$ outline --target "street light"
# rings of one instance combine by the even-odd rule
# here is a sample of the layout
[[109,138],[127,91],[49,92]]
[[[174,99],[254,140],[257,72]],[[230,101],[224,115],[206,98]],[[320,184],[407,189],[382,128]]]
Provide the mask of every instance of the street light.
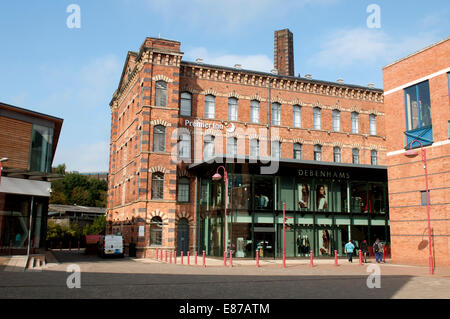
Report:
[[430,214],[429,198],[428,179],[427,166],[426,155],[426,151],[423,147],[422,143],[416,139],[410,143],[409,151],[408,149],[405,153],[405,156],[412,157],[418,155],[418,151],[412,149],[412,146],[414,142],[418,142],[420,144],[422,155],[422,160],[424,164],[425,177],[426,189],[427,206],[428,228],[428,235],[429,257],[429,270],[431,275],[434,273],[432,253],[431,240]]
[[224,166],[219,166],[216,171],[212,178],[215,182],[222,179],[222,177],[219,173],[219,169],[223,167],[224,173],[225,193],[225,205],[224,226],[224,266],[226,266],[227,254],[227,190],[228,186],[227,181],[227,172]]

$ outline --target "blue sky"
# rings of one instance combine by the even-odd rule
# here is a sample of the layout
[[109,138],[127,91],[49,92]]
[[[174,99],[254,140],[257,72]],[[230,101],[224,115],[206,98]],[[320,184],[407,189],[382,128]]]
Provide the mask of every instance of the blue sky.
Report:
[[[23,1],[18,0],[0,2],[0,101],[63,118],[64,122],[53,166],[66,162],[67,169],[83,172],[108,170],[110,119],[109,102],[118,82],[128,50],[137,51],[147,35],[180,41],[185,60],[193,61],[199,56],[207,63],[231,66],[239,62],[246,69],[269,71],[273,68],[273,32],[288,27],[294,35],[295,73],[304,76],[307,72],[316,79],[332,81],[343,78],[346,83],[365,85],[372,83],[382,89],[382,67],[419,49],[450,36],[450,4],[448,0],[410,1],[318,0],[272,1],[266,0],[236,1],[188,0],[73,0]],[[70,4],[78,4],[81,10],[81,29],[68,29],[66,22],[70,14],[65,11]],[[369,15],[366,10],[370,4],[378,4],[381,10],[381,28],[368,28],[366,22]]]

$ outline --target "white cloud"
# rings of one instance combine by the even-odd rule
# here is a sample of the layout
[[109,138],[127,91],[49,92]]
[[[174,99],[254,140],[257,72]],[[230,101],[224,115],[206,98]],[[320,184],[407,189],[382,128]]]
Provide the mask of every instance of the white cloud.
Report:
[[184,56],[185,60],[189,60],[194,61],[198,58],[202,58],[204,63],[232,67],[236,64],[241,64],[243,69],[256,70],[254,71],[270,72],[271,69],[273,69],[273,63],[272,59],[267,56],[262,54],[248,55],[223,54],[217,53],[213,53],[209,52],[206,48],[198,47],[187,51]]
[[91,172],[108,171],[109,161],[109,145],[108,141],[98,141],[87,144],[71,145],[65,147],[59,144],[55,156],[52,166],[56,167],[57,165],[65,163],[68,171]]

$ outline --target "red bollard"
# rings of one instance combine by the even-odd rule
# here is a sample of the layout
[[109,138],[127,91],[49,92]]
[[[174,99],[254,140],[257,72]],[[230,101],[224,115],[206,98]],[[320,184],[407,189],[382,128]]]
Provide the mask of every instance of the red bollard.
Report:
[[160,253],[160,259],[162,262],[163,258],[163,251],[161,248]]
[[156,249],[156,260],[158,260],[158,257],[159,253],[158,255],[159,251],[157,247]]
[[311,249],[310,254],[310,266],[313,267],[313,252]]
[[256,267],[260,267],[259,262],[259,249],[257,249],[256,252]]
[[203,267],[206,267],[205,252],[203,249]]
[[177,252],[175,249],[174,254],[174,262],[176,265],[177,261]]
[[225,268],[227,265],[227,261],[226,250],[224,250],[224,264]]
[[196,250],[195,255],[195,266],[197,266],[197,256],[198,254]]
[[383,244],[383,262],[385,263],[386,254],[385,250],[385,246]]
[[172,262],[172,251],[170,251],[170,265]]
[[335,255],[335,266],[338,266],[338,261],[337,250],[334,251]]
[[362,265],[362,250],[359,250],[359,265],[363,266]]
[[62,241],[60,241],[60,251],[62,251]]
[[165,251],[165,260],[166,264],[168,260],[168,254],[166,249]]
[[233,267],[232,262],[232,255],[233,251],[231,249],[230,252],[230,267]]
[[183,251],[181,251],[181,265],[185,264],[184,263],[183,258]]
[[190,253],[188,250],[187,255],[187,265],[190,265]]

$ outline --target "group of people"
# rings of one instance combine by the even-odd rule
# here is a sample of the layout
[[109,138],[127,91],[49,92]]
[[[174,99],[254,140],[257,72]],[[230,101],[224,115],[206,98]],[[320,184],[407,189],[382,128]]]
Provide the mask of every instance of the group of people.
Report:
[[[378,237],[372,247],[373,247],[373,251],[375,255],[376,260],[377,264],[383,262],[383,245],[380,241]],[[351,240],[350,239],[346,245],[345,244],[344,250],[348,257],[348,261],[352,263],[353,254],[355,249],[355,245],[353,244]],[[368,244],[366,240],[365,240],[361,243],[360,248],[361,252],[362,251],[363,262],[367,264],[368,248]]]

